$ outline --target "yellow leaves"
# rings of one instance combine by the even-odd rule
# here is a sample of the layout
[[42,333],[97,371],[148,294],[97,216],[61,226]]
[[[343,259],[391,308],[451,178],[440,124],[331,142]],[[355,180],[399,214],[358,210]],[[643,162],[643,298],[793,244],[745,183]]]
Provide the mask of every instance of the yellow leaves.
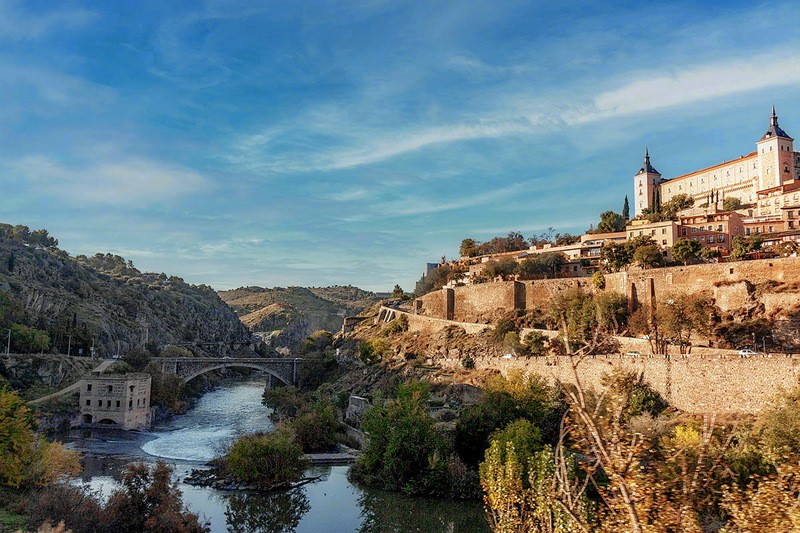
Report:
[[702,443],[702,438],[700,432],[696,429],[692,427],[684,425],[675,426],[674,436],[671,440],[674,447],[680,449],[697,449]]
[[780,466],[776,474],[756,481],[744,489],[730,489],[725,492],[721,505],[732,517],[721,533],[755,533],[767,531],[800,532],[800,462],[794,461]]
[[80,455],[76,452],[68,450],[60,443],[56,442],[47,442],[40,439],[39,446],[38,460],[32,465],[33,469],[31,480],[32,484],[39,486],[45,486],[57,481],[63,477],[76,475],[81,471],[80,460]]

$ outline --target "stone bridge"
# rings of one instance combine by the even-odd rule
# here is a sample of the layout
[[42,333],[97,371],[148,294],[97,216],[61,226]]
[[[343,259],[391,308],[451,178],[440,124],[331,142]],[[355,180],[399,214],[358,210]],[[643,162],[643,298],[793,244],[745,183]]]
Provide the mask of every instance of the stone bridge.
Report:
[[298,366],[302,359],[298,358],[213,357],[157,357],[150,360],[161,364],[162,371],[176,374],[187,382],[196,377],[213,370],[236,367],[251,368],[265,372],[270,375],[270,385],[273,385],[273,378],[285,385],[296,385],[299,372]]

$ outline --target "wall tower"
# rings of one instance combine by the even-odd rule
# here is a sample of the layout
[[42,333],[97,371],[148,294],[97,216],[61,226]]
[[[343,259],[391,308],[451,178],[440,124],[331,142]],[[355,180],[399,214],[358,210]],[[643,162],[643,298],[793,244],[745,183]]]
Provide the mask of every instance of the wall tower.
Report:
[[646,150],[643,166],[634,177],[634,187],[635,191],[634,204],[635,209],[634,216],[640,215],[645,208],[652,207],[654,202],[656,201],[655,197],[658,192],[658,185],[662,182],[661,174],[651,165],[648,148]]
[[757,143],[758,161],[759,172],[757,190],[762,190],[777,187],[787,181],[797,179],[794,161],[793,140],[778,124],[778,118],[773,105],[769,128]]

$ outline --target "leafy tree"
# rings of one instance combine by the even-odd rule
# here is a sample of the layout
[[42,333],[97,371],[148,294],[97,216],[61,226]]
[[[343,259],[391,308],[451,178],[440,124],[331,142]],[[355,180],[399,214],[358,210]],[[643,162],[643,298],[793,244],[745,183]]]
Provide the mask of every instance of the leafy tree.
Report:
[[718,249],[707,247],[701,247],[699,255],[701,259],[705,261],[710,262],[715,259],[719,258],[721,254]]
[[416,284],[414,294],[418,297],[434,290],[440,289],[456,276],[459,272],[449,265],[443,264],[423,276]]
[[298,442],[305,453],[315,453],[331,451],[336,448],[336,436],[341,424],[337,420],[333,405],[321,401],[314,403],[310,410],[300,415],[292,421],[291,426],[294,431]]
[[664,265],[664,258],[660,248],[655,244],[638,246],[634,251],[633,256],[633,262],[644,268],[652,268]]
[[738,235],[733,238],[731,245],[731,253],[730,255],[732,259],[740,260],[744,258],[748,253],[760,250],[762,246],[762,239],[758,236],[752,236],[748,237],[746,236]]
[[407,493],[425,493],[426,479],[429,472],[425,465],[429,465],[435,454],[443,450],[443,441],[435,426],[435,420],[428,415],[426,407],[429,396],[428,385],[419,383],[412,383],[398,386],[396,397],[382,404],[375,404],[363,414],[361,426],[369,436],[368,445],[352,470],[353,476],[369,484],[392,490],[400,490]]
[[723,201],[723,211],[735,211],[741,209],[743,205],[739,197],[726,197]]
[[800,252],[800,244],[796,241],[781,241],[773,246],[773,251],[780,256],[786,257],[791,256]]
[[[150,362],[150,355],[146,350],[138,349],[131,349],[122,358],[123,361],[132,367],[135,371],[140,372],[146,368]],[[168,355],[164,356],[168,358]]]
[[512,276],[517,271],[517,263],[514,259],[508,258],[503,258],[496,261],[488,261],[483,267],[482,271],[485,276],[492,278],[500,277],[505,278]]
[[280,426],[275,430],[269,433],[258,433],[244,436],[235,441],[223,459],[225,471],[239,481],[250,483],[254,483],[263,488],[270,488],[290,482],[299,480],[308,464],[303,455],[303,450],[293,430],[287,427]]
[[674,244],[671,250],[672,256],[678,261],[682,262],[686,265],[698,259],[702,248],[702,246],[698,241],[685,238],[679,238]]
[[11,324],[9,329],[11,329],[11,347],[17,353],[31,353],[43,351],[48,349],[50,345],[50,337],[45,331],[19,324]]
[[545,335],[539,332],[534,331],[526,334],[522,340],[521,344],[526,354],[534,356],[540,356],[545,354],[549,340]]
[[548,307],[551,322],[559,331],[559,340],[568,355],[586,353],[594,353],[615,350],[617,345],[611,336],[621,330],[626,320],[627,304],[624,296],[613,293],[602,293],[595,297],[579,288],[575,288],[555,294],[551,297]]
[[612,211],[606,211],[600,214],[600,221],[594,233],[607,233],[624,231],[626,219],[621,215]]
[[576,243],[580,241],[580,235],[574,235],[567,233],[556,233],[555,238],[555,244],[558,246],[562,246]]
[[405,295],[405,293],[402,288],[399,284],[396,284],[393,290],[391,295],[392,299],[403,299]]
[[176,481],[171,480],[172,468],[160,461],[153,467],[143,464],[131,464],[122,476],[121,487],[111,495],[105,509],[106,519],[105,530],[129,533],[137,532],[148,533],[172,532],[179,533],[202,533],[210,531],[208,526],[200,523],[198,516],[187,511],[183,505],[181,492]]
[[606,269],[611,272],[616,272],[627,268],[633,260],[633,250],[628,241],[621,243],[606,243],[601,250],[601,258]]
[[460,247],[460,257],[472,257],[479,254],[479,243],[471,238],[467,238],[462,241]]
[[593,287],[600,290],[604,289],[606,285],[605,277],[602,272],[598,271],[593,274],[590,279]]

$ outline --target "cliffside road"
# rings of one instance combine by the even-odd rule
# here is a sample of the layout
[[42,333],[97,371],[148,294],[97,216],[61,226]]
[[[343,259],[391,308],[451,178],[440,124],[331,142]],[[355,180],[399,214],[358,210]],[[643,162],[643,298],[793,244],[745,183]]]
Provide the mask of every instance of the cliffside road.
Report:
[[[31,405],[42,403],[54,398],[55,398],[77,391],[80,385],[80,379],[74,383],[63,389],[54,393],[44,396],[28,402]],[[92,370],[96,372],[102,372],[117,361],[113,359],[102,360],[102,362]]]

